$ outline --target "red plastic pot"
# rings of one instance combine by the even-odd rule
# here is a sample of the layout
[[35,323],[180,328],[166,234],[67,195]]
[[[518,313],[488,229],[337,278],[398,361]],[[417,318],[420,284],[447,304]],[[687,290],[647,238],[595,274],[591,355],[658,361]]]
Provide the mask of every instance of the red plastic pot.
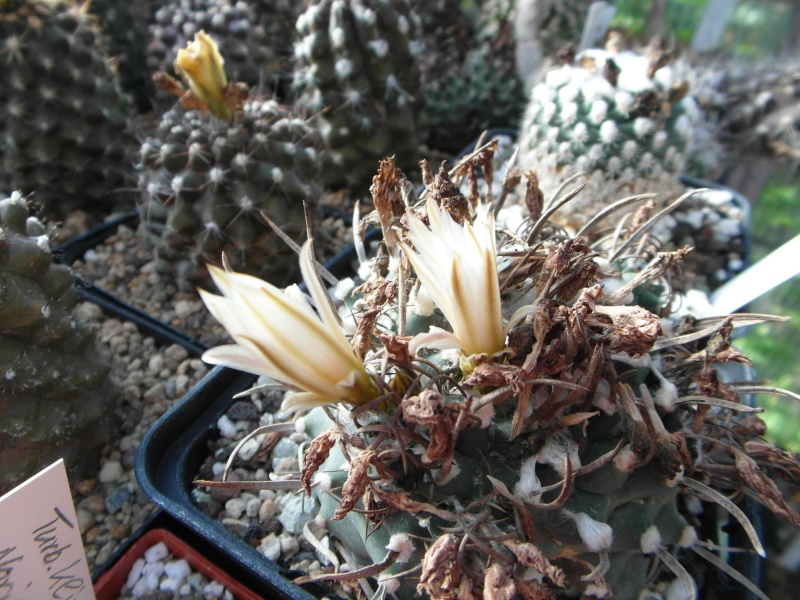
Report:
[[186,560],[194,570],[202,574],[209,579],[221,584],[232,593],[236,600],[263,600],[263,598],[236,581],[219,568],[210,562],[200,553],[170,532],[164,529],[153,529],[144,534],[141,538],[134,542],[115,564],[104,573],[94,585],[94,592],[97,600],[117,600],[123,589],[135,561],[142,557],[146,550],[160,542],[165,544],[174,558]]

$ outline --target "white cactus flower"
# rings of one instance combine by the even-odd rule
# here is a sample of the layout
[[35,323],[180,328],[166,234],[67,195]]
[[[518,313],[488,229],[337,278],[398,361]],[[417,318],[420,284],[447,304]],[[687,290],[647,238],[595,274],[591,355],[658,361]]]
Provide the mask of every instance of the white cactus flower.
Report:
[[412,347],[458,348],[468,354],[493,354],[504,350],[505,333],[503,323],[496,260],[496,253],[493,215],[487,206],[480,206],[474,223],[457,224],[446,210],[439,208],[433,200],[428,199],[427,206],[430,228],[411,212],[408,216],[409,240],[413,245],[401,244],[418,277],[453,329],[453,334],[432,326],[430,332],[416,337]]
[[292,298],[276,287],[253,276],[225,271],[209,265],[211,276],[224,296],[219,296],[200,290],[200,295],[210,312],[226,329],[236,343],[213,348],[205,352],[202,358],[206,362],[269,377],[299,391],[285,401],[282,410],[297,410],[338,402],[345,402],[355,405],[365,404],[379,395],[378,388],[351,347],[327,298],[327,292],[312,266],[311,244],[307,242],[302,249],[300,263],[303,276],[317,308],[319,317],[307,302]]

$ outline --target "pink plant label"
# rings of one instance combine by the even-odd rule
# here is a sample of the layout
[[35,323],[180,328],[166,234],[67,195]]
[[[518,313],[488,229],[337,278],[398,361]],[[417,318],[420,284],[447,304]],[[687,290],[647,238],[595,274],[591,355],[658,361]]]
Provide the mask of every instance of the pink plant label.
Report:
[[63,460],[59,460],[0,498],[0,600],[95,600],[93,589]]

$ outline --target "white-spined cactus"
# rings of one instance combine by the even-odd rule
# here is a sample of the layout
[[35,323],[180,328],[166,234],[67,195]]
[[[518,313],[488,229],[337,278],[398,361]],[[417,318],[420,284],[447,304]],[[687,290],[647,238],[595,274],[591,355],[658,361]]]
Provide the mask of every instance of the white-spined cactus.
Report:
[[543,189],[554,191],[570,177],[580,172],[585,173],[586,191],[560,211],[558,219],[570,226],[579,228],[593,214],[598,203],[607,204],[626,195],[650,192],[666,195],[680,189],[679,179],[690,160],[701,123],[700,112],[685,83],[673,80],[667,52],[651,48],[647,56],[610,45],[608,50],[588,50],[573,57],[565,54],[565,64],[549,72],[542,83],[535,86],[520,129],[519,141],[520,149],[519,164],[525,168],[535,168]]

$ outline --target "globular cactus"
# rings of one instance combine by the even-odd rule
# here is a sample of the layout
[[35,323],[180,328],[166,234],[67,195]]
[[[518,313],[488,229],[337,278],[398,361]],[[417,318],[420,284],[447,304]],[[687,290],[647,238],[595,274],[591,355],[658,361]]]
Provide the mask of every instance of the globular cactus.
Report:
[[83,7],[68,1],[20,0],[0,3],[0,36],[4,41],[0,50],[0,62],[3,66],[0,76],[0,144],[3,148],[0,166],[0,184],[7,189],[17,189],[26,194],[35,193],[35,200],[49,217],[60,218],[78,208],[105,214],[127,198],[132,178],[130,150],[135,144],[129,124],[130,103],[120,89],[117,75],[103,46],[94,20]]
[[[185,47],[198,31],[204,31],[215,39],[225,59],[225,71],[232,80],[261,88],[264,93],[274,92],[280,75],[281,62],[276,43],[268,34],[265,25],[270,22],[267,2],[251,2],[228,0],[175,0],[159,7],[149,28],[150,42],[147,49],[147,66],[151,74],[160,71],[173,74],[173,64],[179,50]],[[273,23],[283,23],[282,19]]]
[[392,154],[402,166],[414,166],[418,158],[418,147],[425,137],[423,106],[417,55],[421,51],[419,21],[406,0],[312,0],[297,22],[298,41],[295,48],[296,59],[295,86],[298,96],[297,103],[318,126],[331,158],[340,169],[339,177],[356,186],[367,182],[380,159]]
[[[678,557],[721,564],[714,541],[699,538],[700,519],[717,517],[698,509],[699,499],[719,504],[742,523],[759,554],[764,551],[745,515],[728,498],[750,496],[794,524],[800,518],[780,496],[772,476],[800,481],[797,457],[762,442],[764,424],[739,396],[762,387],[723,383],[722,364],[748,362],[731,344],[731,330],[764,315],[671,320],[664,285],[689,249],[663,253],[623,250],[649,234],[634,228],[620,234],[621,246],[599,254],[582,238],[551,237],[538,219],[516,236],[496,226],[488,196],[478,195],[475,169],[491,161],[491,147],[465,159],[453,172],[472,179],[465,197],[444,168],[436,175],[423,163],[424,204],[408,196],[392,161],[383,162],[371,188],[377,213],[367,218],[382,225],[384,240],[377,257],[363,263],[355,303],[344,310],[341,325],[313,265],[311,245],[305,246],[300,265],[318,313],[271,285],[218,269],[213,274],[225,297],[202,293],[206,304],[238,343],[209,350],[203,357],[210,362],[268,376],[290,386],[283,411],[311,410],[305,416],[252,433],[304,430],[311,439],[298,479],[258,483],[258,489],[300,487],[319,500],[329,531],[343,544],[350,569],[312,575],[296,582],[376,579],[383,592],[411,599],[415,593],[437,600],[478,597],[586,597],[632,599],[668,591],[668,597],[695,598],[699,584]],[[541,192],[532,176],[528,178],[531,212],[541,210]],[[622,261],[637,272],[622,283],[610,269]],[[652,309],[629,303],[645,296]]]
[[526,100],[523,84],[513,66],[514,46],[510,8],[489,3],[479,14],[474,27],[470,27],[466,14],[459,6],[449,7],[454,15],[462,14],[466,22],[452,31],[431,24],[429,32],[423,26],[425,49],[422,57],[423,87],[425,99],[425,112],[429,129],[428,146],[456,153],[486,130],[497,127],[517,128]]
[[[194,94],[208,92],[193,111],[177,107],[164,114],[154,134],[142,143],[139,170],[140,209],[143,229],[156,244],[156,254],[162,269],[176,273],[183,282],[207,279],[205,263],[220,264],[223,251],[231,264],[242,271],[287,281],[297,272],[293,261],[283,260],[294,254],[260,215],[262,211],[295,242],[305,239],[306,231],[303,202],[315,210],[320,193],[315,183],[319,178],[319,150],[321,143],[316,132],[294,112],[273,99],[247,97],[243,89],[228,85],[214,41],[203,33],[189,47],[194,49],[177,60],[183,65]],[[243,95],[229,107],[226,94],[232,91]]]
[[113,434],[114,424],[112,415],[121,394],[108,378],[109,360],[94,347],[94,334],[71,316],[78,300],[71,273],[66,266],[54,264],[44,226],[37,218],[30,217],[25,202],[19,193],[0,200],[0,495],[62,457],[70,474],[78,478],[96,471],[100,450]]
[[520,129],[520,165],[535,167],[543,190],[553,190],[575,173],[583,172],[588,175],[584,191],[559,212],[559,217],[567,226],[578,227],[594,212],[598,202],[607,203],[623,196],[647,192],[666,194],[679,190],[679,179],[690,159],[696,138],[695,129],[701,126],[700,111],[683,83],[672,80],[668,53],[653,49],[647,56],[616,48],[609,44],[609,50],[588,50],[575,57],[565,56],[566,64],[549,72],[542,83],[535,86]]

